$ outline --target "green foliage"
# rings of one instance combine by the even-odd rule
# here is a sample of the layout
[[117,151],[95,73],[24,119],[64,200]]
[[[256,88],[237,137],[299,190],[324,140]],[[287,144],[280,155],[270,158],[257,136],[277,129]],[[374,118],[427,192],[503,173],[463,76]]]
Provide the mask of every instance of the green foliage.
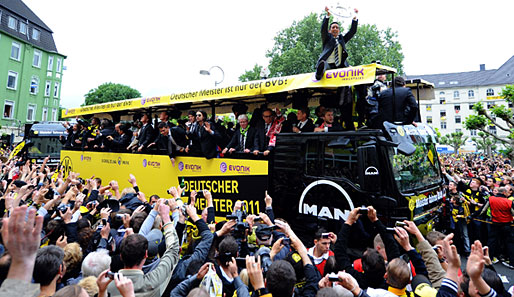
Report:
[[85,103],[82,105],[90,105],[109,102],[141,97],[141,93],[137,90],[125,85],[108,82],[101,85],[94,89],[91,89],[85,96]]
[[492,151],[496,149],[497,145],[496,146],[497,141],[498,140],[481,131],[479,132],[478,133],[478,137],[472,137],[471,139],[476,143],[477,147],[478,150],[489,156],[491,155]]
[[255,64],[254,68],[251,70],[249,70],[245,71],[245,73],[239,76],[239,81],[242,82],[252,81],[261,79],[260,74],[261,71],[263,67],[257,64]]
[[514,85],[506,85],[502,90],[500,94],[500,95],[504,97],[506,101],[511,102],[511,103],[514,102]]
[[[480,130],[485,128],[488,123],[488,121],[486,117],[482,115],[471,115],[467,117],[465,122],[464,123],[465,128],[468,130]],[[476,103],[475,106],[477,105]]]
[[473,106],[473,110],[476,112],[480,115],[485,115],[485,110],[481,101],[476,103]]
[[500,104],[501,105],[496,105],[491,109],[491,113],[495,115],[497,117],[507,122],[508,121],[513,118],[513,113],[511,109],[509,109],[505,106]]
[[[270,69],[270,77],[282,76],[313,72],[319,56],[322,51],[322,44],[320,32],[322,17],[315,13],[312,13],[299,21],[294,21],[292,25],[277,33],[274,39],[274,46],[266,52],[266,57],[270,58],[269,71]],[[357,65],[368,64],[373,61],[380,60],[382,64],[396,68],[401,75],[403,72],[403,61],[404,57],[401,45],[397,40],[397,33],[388,28],[385,30],[380,30],[374,25],[363,24],[358,26],[357,32],[354,36],[347,44],[347,48],[349,55],[348,62],[352,65]],[[240,81],[246,81],[259,78],[258,66],[256,65],[253,70],[247,71],[239,77]],[[341,33],[345,34],[349,29],[349,27]]]
[[467,135],[465,138],[463,132],[454,132],[450,134],[443,136],[439,138],[439,143],[452,146],[456,154],[458,154],[459,150],[460,147],[464,144],[467,139]]

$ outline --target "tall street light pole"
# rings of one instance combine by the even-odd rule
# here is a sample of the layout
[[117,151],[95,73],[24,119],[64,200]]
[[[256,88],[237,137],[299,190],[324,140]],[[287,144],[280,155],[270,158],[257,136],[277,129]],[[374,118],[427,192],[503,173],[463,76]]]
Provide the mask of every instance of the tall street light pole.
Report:
[[208,70],[200,70],[199,74],[200,73],[202,75],[211,75],[213,69],[216,68],[220,70],[222,75],[220,82],[215,80],[215,87],[223,82],[224,78],[224,72],[222,68],[218,66],[213,66]]

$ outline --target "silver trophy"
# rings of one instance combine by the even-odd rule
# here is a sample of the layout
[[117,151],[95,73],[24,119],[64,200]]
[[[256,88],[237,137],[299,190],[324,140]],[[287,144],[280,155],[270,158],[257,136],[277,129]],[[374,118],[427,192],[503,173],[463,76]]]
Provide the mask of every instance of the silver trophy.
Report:
[[334,4],[329,6],[328,7],[330,14],[334,16],[334,18],[343,23],[346,19],[354,17],[353,16],[353,9],[348,5],[343,5],[338,2]]

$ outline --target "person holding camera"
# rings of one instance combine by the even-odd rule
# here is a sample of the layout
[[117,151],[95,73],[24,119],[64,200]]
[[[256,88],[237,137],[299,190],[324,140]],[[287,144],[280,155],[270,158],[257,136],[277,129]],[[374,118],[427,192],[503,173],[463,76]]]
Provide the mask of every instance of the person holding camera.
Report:
[[314,241],[314,246],[308,249],[308,253],[314,259],[314,264],[322,276],[324,273],[324,268],[327,261],[330,256],[334,256],[334,252],[330,249],[331,245],[335,244],[337,240],[337,236],[332,232],[327,232],[324,228],[320,228],[315,234]]
[[456,230],[459,237],[461,239],[463,251],[466,255],[470,253],[470,242],[468,232],[467,219],[470,213],[469,208],[468,201],[462,196],[460,192],[456,193],[457,189],[455,182],[450,182],[448,187],[450,195],[450,211],[452,215],[452,221],[455,230]]

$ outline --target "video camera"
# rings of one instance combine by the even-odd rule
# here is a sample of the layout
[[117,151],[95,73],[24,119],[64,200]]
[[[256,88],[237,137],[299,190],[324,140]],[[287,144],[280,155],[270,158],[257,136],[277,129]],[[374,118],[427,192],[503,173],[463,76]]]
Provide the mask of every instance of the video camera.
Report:
[[245,237],[245,231],[250,229],[248,222],[244,222],[244,218],[245,220],[247,216],[247,209],[246,202],[242,202],[241,208],[240,210],[236,210],[233,214],[225,216],[227,220],[235,220],[236,222],[235,226],[234,227],[233,234],[236,239],[241,239]]

